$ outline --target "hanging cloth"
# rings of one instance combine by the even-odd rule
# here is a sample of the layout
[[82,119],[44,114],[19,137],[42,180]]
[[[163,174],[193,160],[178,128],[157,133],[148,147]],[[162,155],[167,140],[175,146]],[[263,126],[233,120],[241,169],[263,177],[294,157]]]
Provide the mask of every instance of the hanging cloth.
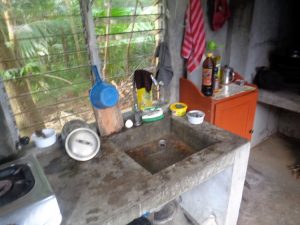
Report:
[[181,54],[183,58],[187,59],[187,71],[190,73],[196,69],[200,65],[202,57],[205,51],[205,35],[204,18],[203,9],[202,11],[200,0],[190,0],[186,11],[185,20],[185,29],[184,38],[181,51]]
[[231,15],[231,13],[229,7],[227,3],[227,0],[212,0],[213,2],[213,11],[211,20],[212,24],[211,23],[212,30],[216,31],[220,29],[225,23],[229,18]]
[[156,78],[158,82],[162,81],[165,86],[168,86],[173,76],[173,72],[171,62],[171,57],[169,51],[168,46],[166,42],[161,42],[156,49],[155,53],[155,57],[159,57],[159,61],[156,70]]

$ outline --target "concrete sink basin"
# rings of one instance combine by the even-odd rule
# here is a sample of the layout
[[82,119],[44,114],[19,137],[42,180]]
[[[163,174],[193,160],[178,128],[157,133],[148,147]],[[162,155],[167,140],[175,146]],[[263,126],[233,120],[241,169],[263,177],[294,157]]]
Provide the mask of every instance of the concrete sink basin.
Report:
[[211,145],[216,144],[218,140],[204,132],[195,132],[191,127],[170,118],[166,118],[156,122],[146,124],[123,132],[114,136],[112,142],[115,147],[116,148],[124,152],[140,165],[152,174],[154,174],[164,169],[181,161]]

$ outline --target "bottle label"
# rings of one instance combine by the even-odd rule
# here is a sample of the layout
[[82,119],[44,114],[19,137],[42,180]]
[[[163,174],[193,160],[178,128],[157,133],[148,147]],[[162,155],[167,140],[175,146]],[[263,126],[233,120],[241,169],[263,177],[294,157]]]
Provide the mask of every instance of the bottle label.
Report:
[[215,78],[214,81],[213,90],[214,92],[218,92],[220,89],[220,83],[218,78]]
[[203,69],[202,85],[207,86],[211,86],[212,84],[212,69]]

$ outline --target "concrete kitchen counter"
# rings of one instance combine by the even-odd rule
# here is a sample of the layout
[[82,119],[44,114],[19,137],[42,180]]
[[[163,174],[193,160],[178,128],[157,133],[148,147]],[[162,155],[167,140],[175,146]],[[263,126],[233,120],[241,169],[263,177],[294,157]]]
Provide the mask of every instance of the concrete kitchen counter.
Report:
[[[217,128],[207,123],[199,125],[190,125],[184,118],[173,118],[172,124],[176,122],[176,126],[185,126],[187,130],[213,136],[218,142],[153,175],[137,163],[125,153],[115,148],[115,135],[101,140],[101,154],[86,162],[79,162],[69,158],[64,149],[59,148],[38,153],[37,157],[44,169],[46,175],[57,197],[63,217],[62,224],[75,225],[90,225],[94,224],[109,225],[124,225],[146,212],[150,212],[159,207],[196,187],[227,168],[232,167],[229,196],[223,224],[231,225],[236,224],[248,160],[250,146],[247,141],[226,131]],[[154,126],[152,125],[145,124],[141,126]]]

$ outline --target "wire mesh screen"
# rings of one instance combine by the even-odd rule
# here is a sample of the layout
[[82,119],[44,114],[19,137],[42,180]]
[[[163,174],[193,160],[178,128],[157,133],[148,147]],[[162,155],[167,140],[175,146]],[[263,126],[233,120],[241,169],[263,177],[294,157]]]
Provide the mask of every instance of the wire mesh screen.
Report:
[[[52,127],[59,131],[66,121],[77,118],[81,118],[88,122],[94,121],[94,115],[88,97],[89,90],[91,86],[91,79],[89,59],[85,42],[78,0],[51,0],[45,1],[35,0],[25,1],[1,0],[0,5],[0,75],[5,86],[17,125],[22,135],[29,135],[36,130],[46,127]],[[124,1],[118,0],[95,0],[93,6],[93,14],[103,69],[104,77],[118,87],[121,97],[119,106],[123,109],[131,105],[132,97],[132,74],[135,69],[153,65],[152,57],[161,27],[160,21],[161,17],[161,5],[155,1],[137,0]]]

